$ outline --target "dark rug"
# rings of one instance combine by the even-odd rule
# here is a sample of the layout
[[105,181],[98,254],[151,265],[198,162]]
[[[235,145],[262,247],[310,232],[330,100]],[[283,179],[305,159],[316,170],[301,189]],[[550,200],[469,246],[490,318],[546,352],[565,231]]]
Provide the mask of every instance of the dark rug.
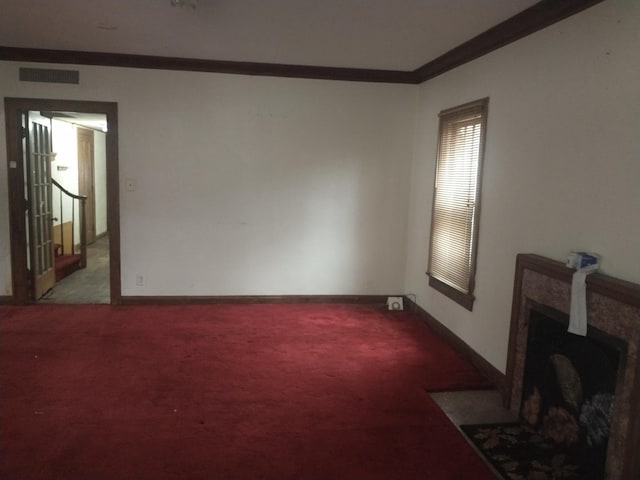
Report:
[[594,480],[604,478],[602,460],[596,456],[585,454],[584,450],[558,445],[527,425],[518,423],[502,423],[498,424],[472,425],[462,425],[461,429],[491,464],[506,480],[545,480],[566,479]]

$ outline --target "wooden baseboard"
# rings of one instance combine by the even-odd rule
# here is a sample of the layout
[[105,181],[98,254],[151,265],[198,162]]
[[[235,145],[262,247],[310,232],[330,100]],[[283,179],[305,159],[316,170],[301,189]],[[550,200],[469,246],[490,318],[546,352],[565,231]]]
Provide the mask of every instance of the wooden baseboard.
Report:
[[269,303],[273,304],[282,303],[337,303],[360,304],[385,304],[388,296],[376,295],[282,295],[280,296],[122,296],[120,303],[124,305],[147,305],[151,304],[158,305],[178,304],[182,305],[199,304],[248,304]]
[[[122,296],[119,303],[123,305],[185,305],[208,304],[279,304],[292,303],[305,304],[332,303],[385,305],[389,295],[281,295],[277,296]],[[405,304],[408,310],[414,313],[448,343],[453,348],[466,358],[500,390],[504,391],[506,377],[467,344],[421,307],[404,295]],[[11,305],[15,303],[13,296],[0,296],[0,305]]]
[[0,305],[13,305],[15,304],[15,300],[13,296],[0,296]]
[[405,304],[408,310],[418,315],[422,321],[423,321],[453,348],[467,359],[504,395],[504,391],[506,384],[506,376],[475,351],[471,347],[435,318],[411,299],[405,296]]

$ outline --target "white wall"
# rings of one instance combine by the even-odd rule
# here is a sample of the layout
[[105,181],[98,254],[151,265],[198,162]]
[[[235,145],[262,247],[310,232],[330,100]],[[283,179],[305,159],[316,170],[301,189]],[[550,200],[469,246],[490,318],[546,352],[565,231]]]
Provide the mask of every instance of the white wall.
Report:
[[[53,119],[52,123],[53,139],[53,147],[54,151],[57,155],[52,163],[52,178],[56,180],[64,188],[73,193],[78,193],[78,170],[77,147],[77,129],[73,124]],[[79,236],[79,215],[78,208],[73,209],[72,199],[64,194],[62,196],[62,213],[60,210],[60,192],[54,185],[53,190],[53,214],[58,220],[53,222],[56,224],[62,222],[66,223],[72,221],[71,214],[74,213],[75,221],[75,228],[74,237],[77,243]],[[58,170],[58,167],[66,167],[66,170]]]
[[[571,249],[588,249],[602,254],[604,273],[640,283],[640,187],[640,110],[639,1],[609,0],[417,87],[91,67],[81,67],[81,86],[17,83],[18,63],[0,62],[1,95],[114,101],[119,103],[123,295],[326,294],[388,294],[403,290],[417,295],[417,302],[501,370],[505,367],[515,257],[518,252],[531,252],[562,260]],[[472,314],[428,287],[425,275],[439,110],[487,96],[490,100],[479,242],[476,302]],[[10,293],[7,207],[0,203],[0,280],[4,293]],[[0,165],[0,198],[6,198],[6,161]],[[0,156],[5,156],[4,112],[0,114]],[[137,179],[137,192],[126,192],[123,183],[126,178]],[[145,276],[145,286],[134,286],[137,272]]]
[[[52,124],[54,151],[58,154],[52,164],[52,177],[71,193],[79,193],[79,178],[77,148],[78,141],[77,134],[78,127],[74,124],[69,122],[53,119]],[[95,195],[96,235],[107,232],[107,220],[106,216],[107,208],[106,183],[106,135],[102,132],[91,130],[94,137],[94,173]],[[65,222],[71,221],[72,201],[70,197],[62,195],[63,206],[62,217]],[[60,201],[59,190],[53,187],[53,195],[54,217],[61,218],[59,207]],[[75,238],[77,242],[80,237],[80,216],[79,207],[76,200],[75,211]],[[58,170],[59,165],[67,168],[65,170]],[[60,221],[54,221],[56,225]]]
[[[281,294],[385,294],[403,291],[408,199],[407,185],[411,159],[415,86],[407,86],[80,66],[80,86],[17,82],[19,62],[0,62],[1,96],[109,101],[118,103],[119,136],[122,287],[123,295],[258,295]],[[10,266],[8,260],[8,214],[4,201],[0,213],[0,276],[4,292],[10,292]],[[0,195],[6,198],[6,161],[0,161]],[[123,182],[129,178],[137,180],[137,191],[127,193]],[[0,157],[6,157],[5,137],[0,137]],[[136,274],[144,275],[144,286],[135,286]],[[4,117],[0,129],[4,136]]]
[[[406,292],[417,294],[417,302],[499,369],[505,369],[516,253],[535,253],[563,261],[570,250],[583,249],[601,253],[603,273],[640,283],[640,41],[640,2],[608,0],[553,26],[434,79],[420,86],[411,186],[406,284]],[[439,110],[490,96],[480,223],[475,305],[472,314],[427,286],[426,269]]]

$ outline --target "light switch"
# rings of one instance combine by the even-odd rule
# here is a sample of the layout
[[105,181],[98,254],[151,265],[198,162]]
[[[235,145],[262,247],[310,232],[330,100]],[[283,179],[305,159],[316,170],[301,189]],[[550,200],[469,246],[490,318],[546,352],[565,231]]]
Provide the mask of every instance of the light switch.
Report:
[[125,184],[126,191],[132,192],[136,190],[137,184],[135,179],[126,179]]

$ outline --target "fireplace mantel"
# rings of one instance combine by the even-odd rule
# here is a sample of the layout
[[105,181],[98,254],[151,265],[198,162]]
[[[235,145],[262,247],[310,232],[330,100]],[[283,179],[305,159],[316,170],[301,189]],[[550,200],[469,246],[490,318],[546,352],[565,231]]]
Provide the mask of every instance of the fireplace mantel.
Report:
[[[640,285],[617,279],[598,273],[587,275],[587,322],[589,328],[594,328],[625,343],[626,354],[618,374],[607,455],[606,478],[612,480],[640,479],[640,361]],[[536,304],[550,307],[569,315],[572,276],[575,271],[556,261],[532,254],[518,254],[516,264],[506,377],[505,404],[516,414],[520,409],[530,310]]]

